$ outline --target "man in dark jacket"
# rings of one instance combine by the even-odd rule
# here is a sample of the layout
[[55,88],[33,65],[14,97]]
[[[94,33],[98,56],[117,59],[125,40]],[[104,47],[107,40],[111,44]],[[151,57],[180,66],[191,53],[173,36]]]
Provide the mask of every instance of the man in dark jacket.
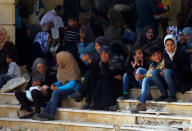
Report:
[[[159,8],[156,4],[156,1],[154,0],[137,0],[135,1],[137,14],[138,15],[138,19],[136,25],[136,31],[138,35],[142,33],[144,27],[148,25],[154,25],[156,21],[153,16],[155,14],[161,14],[167,11],[168,11],[168,7],[163,8]],[[154,27],[156,31],[157,31],[157,27]]]

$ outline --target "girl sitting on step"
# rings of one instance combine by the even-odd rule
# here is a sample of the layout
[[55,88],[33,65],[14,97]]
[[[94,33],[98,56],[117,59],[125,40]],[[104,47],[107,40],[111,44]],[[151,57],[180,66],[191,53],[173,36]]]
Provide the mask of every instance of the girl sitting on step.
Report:
[[[141,88],[142,80],[138,81],[136,81],[135,76],[137,74],[146,74],[148,68],[148,64],[146,60],[147,59],[144,59],[142,48],[138,46],[136,46],[133,48],[132,55],[127,59],[129,59],[126,65],[126,73],[124,73],[123,80],[123,96],[122,96],[118,99],[127,99],[129,98],[128,93],[128,92],[133,84],[135,86],[138,88]],[[138,68],[141,67],[142,67],[142,69]]]
[[[160,101],[175,102],[177,101],[176,95],[176,91],[182,92],[183,93],[186,91],[190,90],[192,87],[191,79],[192,77],[192,73],[190,67],[190,62],[189,55],[178,47],[177,48],[177,43],[175,37],[172,35],[167,35],[164,39],[164,44],[165,48],[163,58],[164,56],[165,63],[165,67],[161,72],[160,70],[153,74],[154,80],[158,87],[161,93],[161,95],[160,97],[156,99],[156,101]],[[166,89],[167,86],[169,91],[169,97]],[[162,79],[163,77],[164,79],[164,80]]]
[[[136,81],[143,80],[142,85],[141,93],[140,98],[140,102],[136,107],[136,108],[130,111],[133,113],[138,113],[140,111],[145,111],[147,110],[146,105],[147,94],[149,93],[149,89],[153,84],[154,86],[154,80],[152,74],[154,74],[156,71],[156,69],[160,70],[164,69],[164,61],[162,56],[162,52],[159,48],[159,47],[154,46],[156,47],[151,47],[148,52],[149,57],[150,57],[151,62],[148,70],[146,74],[147,75],[137,74],[135,77]],[[139,70],[144,70],[143,68],[139,68]]]

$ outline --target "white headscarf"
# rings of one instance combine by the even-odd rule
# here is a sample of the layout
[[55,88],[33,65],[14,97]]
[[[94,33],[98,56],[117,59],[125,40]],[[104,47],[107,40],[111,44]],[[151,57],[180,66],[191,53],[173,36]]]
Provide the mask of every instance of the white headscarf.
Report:
[[175,49],[173,53],[168,52],[166,48],[165,49],[171,60],[172,61],[174,56],[177,49],[177,43],[175,37],[171,34],[167,35],[166,35],[164,39],[164,47],[166,44],[167,39],[168,40],[172,40],[173,41],[175,45]]

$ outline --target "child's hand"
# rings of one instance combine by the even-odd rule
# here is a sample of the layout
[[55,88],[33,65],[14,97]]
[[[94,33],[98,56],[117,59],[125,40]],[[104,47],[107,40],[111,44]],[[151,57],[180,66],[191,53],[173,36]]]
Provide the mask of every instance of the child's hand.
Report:
[[32,84],[32,86],[38,86],[42,83],[39,81],[34,81]]
[[145,75],[140,74],[136,74],[135,77],[136,80],[139,81],[145,78]]
[[161,70],[160,75],[163,76],[164,76],[164,74],[165,68]]
[[51,85],[51,89],[54,91],[58,90],[58,87],[53,85]]
[[114,77],[115,79],[122,80],[122,76],[120,75],[118,75]]
[[134,66],[133,64],[134,68],[136,65],[140,66],[140,61],[138,56],[134,56]]

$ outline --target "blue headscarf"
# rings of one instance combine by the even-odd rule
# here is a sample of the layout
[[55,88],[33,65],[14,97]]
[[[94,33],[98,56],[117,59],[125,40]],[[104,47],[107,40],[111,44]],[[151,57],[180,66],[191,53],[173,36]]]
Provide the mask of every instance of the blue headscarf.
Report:
[[33,43],[39,43],[43,53],[45,53],[45,54],[49,52],[49,47],[48,43],[49,33],[47,32],[41,32],[37,34]]
[[188,48],[192,48],[192,28],[190,27],[186,27],[182,30],[182,34],[184,34],[184,33],[188,35],[189,35],[190,38],[188,42],[187,40],[187,46]]

